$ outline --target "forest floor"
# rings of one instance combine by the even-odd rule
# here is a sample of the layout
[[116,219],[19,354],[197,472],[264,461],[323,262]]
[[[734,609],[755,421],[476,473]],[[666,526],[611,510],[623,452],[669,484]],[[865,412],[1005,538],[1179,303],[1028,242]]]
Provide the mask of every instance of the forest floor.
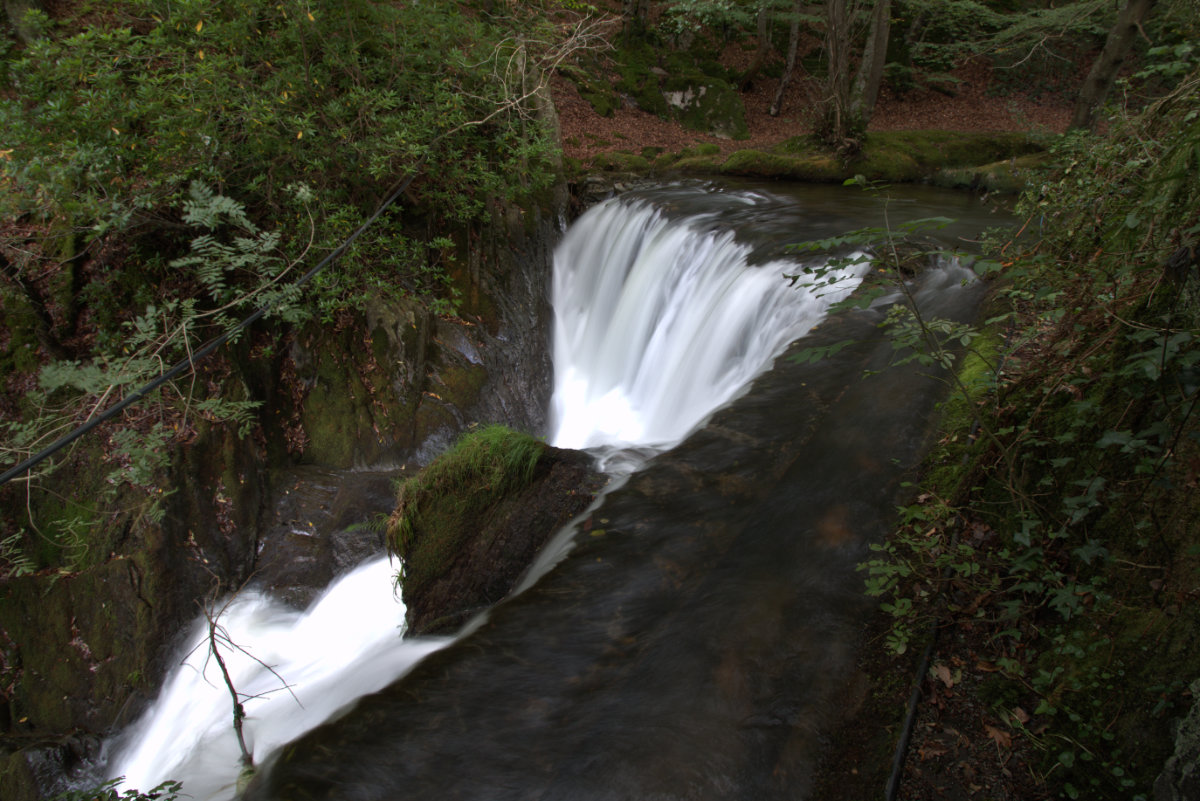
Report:
[[[979,661],[972,632],[943,632],[932,652],[928,674],[921,677],[922,697],[903,764],[891,765],[917,665],[916,653],[894,658],[881,644],[889,623],[881,616],[866,624],[857,677],[851,678],[842,726],[831,734],[827,758],[816,780],[816,797],[848,801],[881,796],[888,778],[899,779],[899,799],[996,799],[1034,801],[1048,797],[1038,771],[1039,753],[972,690],[994,669]],[[810,110],[817,92],[813,80],[797,82],[787,92],[781,115],[768,114],[779,80],[764,76],[743,95],[750,138],[734,141],[691,131],[626,104],[610,117],[599,116],[567,80],[559,78],[553,87],[566,156],[587,164],[600,153],[659,147],[671,153],[703,143],[716,144],[724,155],[743,149],[765,149],[794,136],[811,132]],[[958,68],[953,94],[927,88],[898,93],[884,89],[870,125],[870,131],[934,129],[967,132],[1019,131],[1051,134],[1065,131],[1072,112],[1072,101],[1060,95],[1035,96],[996,89],[1005,76],[996,76],[985,62],[974,62]]]
[[[724,155],[743,149],[764,149],[795,136],[812,132],[811,113],[818,92],[812,79],[794,81],[785,94],[780,115],[772,117],[768,112],[780,81],[766,76],[757,79],[742,95],[750,137],[739,141],[692,131],[627,104],[608,117],[601,117],[566,78],[555,79],[553,93],[560,120],[565,156],[587,162],[600,153],[656,147],[673,152],[702,143],[716,144]],[[978,60],[960,67],[952,73],[957,82],[952,93],[929,88],[916,88],[903,93],[883,89],[868,130],[877,131],[933,129],[968,132],[1019,131],[1038,133],[1063,133],[1073,112],[1070,101],[1057,94],[1031,95],[997,90],[997,77],[989,64]],[[723,64],[736,66],[750,54],[729,50]]]

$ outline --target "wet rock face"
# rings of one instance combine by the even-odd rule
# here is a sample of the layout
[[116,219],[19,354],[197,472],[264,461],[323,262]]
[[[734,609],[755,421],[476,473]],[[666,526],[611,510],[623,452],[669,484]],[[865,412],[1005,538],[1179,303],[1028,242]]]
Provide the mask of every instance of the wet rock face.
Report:
[[436,315],[413,300],[376,299],[334,326],[311,324],[296,333],[289,345],[285,370],[290,376],[296,397],[291,399],[289,449],[304,463],[336,468],[360,468],[408,461],[427,462],[474,421],[501,421],[527,431],[542,430],[550,395],[548,278],[559,233],[557,219],[541,209],[512,209],[485,227],[462,232],[459,263],[450,276],[463,302],[457,318]]
[[[528,431],[541,431],[549,397],[548,286],[551,255],[559,233],[557,213],[541,209],[516,210],[462,236],[464,273],[455,277],[466,300],[459,319],[439,317],[411,302],[377,300],[332,325],[300,329],[269,328],[258,333],[271,355],[254,356],[248,342],[228,354],[235,383],[263,403],[254,432],[241,439],[229,427],[199,425],[201,435],[172,454],[164,518],[158,523],[117,513],[88,535],[97,562],[71,575],[48,572],[0,583],[0,799],[32,799],[44,794],[51,769],[28,770],[29,759],[42,766],[40,751],[20,752],[35,738],[55,738],[63,732],[106,733],[129,723],[150,700],[172,659],[179,630],[195,617],[205,599],[235,590],[250,579],[267,584],[295,606],[305,606],[333,576],[382,547],[382,532],[369,528],[371,514],[392,509],[391,477],[361,469],[426,463],[475,420],[503,421]],[[280,499],[301,484],[305,496],[288,505]],[[309,537],[310,523],[329,532],[327,538]],[[297,460],[317,473],[301,477],[294,470]],[[336,484],[328,498],[320,497],[326,484]],[[79,480],[63,493],[82,493]],[[351,476],[328,471],[357,468]]]
[[303,610],[339,575],[383,551],[383,522],[394,505],[393,482],[401,471],[338,471],[315,467],[298,467],[277,471],[272,477],[274,493],[270,503],[270,522],[264,526],[253,581],[269,590],[271,595]]
[[[491,504],[463,523],[468,534],[465,543],[456,548],[451,558],[440,563],[433,575],[409,576],[405,582],[403,596],[407,611],[408,634],[415,635],[454,632],[472,615],[504,598],[516,585],[548,538],[588,507],[606,478],[595,471],[587,454],[547,447],[536,467],[532,481],[526,487]],[[413,550],[438,547],[432,540],[433,532],[415,530]],[[457,497],[445,494],[438,503],[458,504]]]
[[[1191,799],[1200,798],[1200,703],[1198,701],[1180,723],[1176,736],[1176,749],[1174,754],[1167,762],[1162,772],[1156,780],[1153,788],[1155,801],[1184,801]],[[1192,683],[1190,688],[1193,698],[1200,698],[1200,680]]]

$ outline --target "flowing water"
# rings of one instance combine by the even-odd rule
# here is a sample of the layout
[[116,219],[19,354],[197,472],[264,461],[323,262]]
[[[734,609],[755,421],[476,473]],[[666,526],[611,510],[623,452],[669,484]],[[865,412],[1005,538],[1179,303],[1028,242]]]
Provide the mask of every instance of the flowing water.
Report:
[[[730,217],[730,208],[672,217],[649,202],[612,199],[594,208],[568,232],[557,252],[553,284],[555,389],[551,417],[551,443],[564,448],[647,446],[664,449],[681,441],[709,413],[735,396],[787,346],[819,321],[827,307],[853,290],[867,265],[846,266],[823,293],[794,290],[784,276],[798,271],[795,260],[774,260],[751,266],[752,245],[738,240],[734,229],[721,221]],[[769,202],[771,197],[750,192],[725,195],[733,209]]]
[[[247,703],[247,735],[257,763],[268,765],[247,791],[247,798],[466,799],[757,799],[806,797],[823,728],[836,717],[864,604],[854,566],[885,530],[906,468],[919,459],[940,385],[910,368],[888,370],[893,348],[878,335],[883,305],[822,320],[825,306],[857,284],[862,267],[844,267],[836,286],[816,292],[792,287],[784,276],[804,270],[785,245],[886,221],[938,214],[972,217],[965,225],[979,231],[986,211],[960,196],[912,192],[886,209],[850,191],[690,185],[636,193],[598,205],[572,227],[557,252],[554,281],[556,371],[552,439],[559,445],[590,448],[626,469],[639,468],[580,525],[561,535],[571,546],[562,563],[455,640],[401,641],[402,607],[393,598],[387,560],[372,562],[340,580],[303,614],[254,594],[237,599],[220,619],[230,639],[252,653],[226,655],[241,692],[266,695]],[[157,705],[115,745],[109,771],[144,789],[172,777],[194,798],[231,798],[238,767],[228,691],[205,655],[206,630],[198,624],[191,658],[169,678]],[[910,287],[926,314],[969,316],[979,294],[966,270],[945,267]],[[855,341],[828,364],[799,364],[776,357],[805,332],[803,346]]]

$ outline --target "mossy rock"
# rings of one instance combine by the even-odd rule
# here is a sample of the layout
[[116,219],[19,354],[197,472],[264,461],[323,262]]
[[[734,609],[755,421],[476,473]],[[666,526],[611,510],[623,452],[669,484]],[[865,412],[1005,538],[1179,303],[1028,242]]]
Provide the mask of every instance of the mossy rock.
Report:
[[855,173],[873,180],[906,181],[919,180],[930,176],[941,169],[972,166],[1028,154],[1042,150],[1043,146],[1024,133],[968,133],[934,130],[894,131],[868,134],[861,153],[847,165]]
[[590,457],[578,452],[557,450],[529,436],[497,425],[463,435],[456,445],[398,488],[397,507],[388,524],[388,549],[404,562],[401,584],[410,635],[452,631],[471,614],[507,596],[548,537],[588,506],[603,479],[592,470]]
[[1016,158],[1039,152],[1043,149],[1040,142],[1024,134],[977,134],[942,131],[900,131],[868,134],[861,153],[846,162],[825,148],[812,136],[799,136],[783,141],[768,151],[748,150],[734,152],[719,168],[727,174],[768,178],[780,178],[816,182],[837,182],[860,174],[867,179],[895,182],[913,182],[927,180],[940,170]]
[[937,172],[931,181],[936,185],[954,188],[966,188],[990,192],[1009,194],[1017,194],[1027,188],[1029,181],[1039,174],[1050,158],[1048,153],[1037,153],[1029,155],[1015,157],[974,167],[944,169]]
[[26,722],[18,728],[36,732],[69,731],[78,727],[102,732],[117,718],[133,687],[141,686],[161,640],[161,622],[154,619],[155,606],[170,604],[155,595],[150,584],[141,580],[146,569],[139,560],[117,559],[70,576],[31,576],[9,579],[0,589],[0,627],[17,647],[21,678],[9,703],[13,719]]
[[783,153],[744,150],[733,153],[721,166],[721,172],[732,175],[772,178],[786,178],[794,180],[817,182],[832,182],[841,180],[846,174],[845,168],[834,156],[824,153],[812,153],[800,156]]
[[669,114],[688,129],[708,133],[725,138],[742,139],[748,138],[749,134],[745,119],[745,109],[740,97],[734,87],[724,80],[701,75],[686,75],[669,78],[660,89],[669,109]]
[[631,98],[638,108],[666,119],[674,119],[686,128],[728,138],[743,139],[748,137],[744,106],[740,95],[727,79],[728,72],[714,63],[697,60],[694,55],[676,51],[656,49],[643,42],[621,50],[615,56],[620,77],[615,89]]

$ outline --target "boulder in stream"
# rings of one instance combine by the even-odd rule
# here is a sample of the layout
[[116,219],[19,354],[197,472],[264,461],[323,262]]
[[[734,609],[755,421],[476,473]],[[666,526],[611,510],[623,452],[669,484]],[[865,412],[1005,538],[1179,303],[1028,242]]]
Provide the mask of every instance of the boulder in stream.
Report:
[[388,523],[388,549],[403,561],[401,584],[409,635],[447,633],[461,626],[471,615],[502,599],[514,588],[548,538],[588,507],[606,479],[593,468],[591,458],[583,452],[554,448],[534,438],[497,425],[473,431],[419,473],[399,484],[396,509]]

